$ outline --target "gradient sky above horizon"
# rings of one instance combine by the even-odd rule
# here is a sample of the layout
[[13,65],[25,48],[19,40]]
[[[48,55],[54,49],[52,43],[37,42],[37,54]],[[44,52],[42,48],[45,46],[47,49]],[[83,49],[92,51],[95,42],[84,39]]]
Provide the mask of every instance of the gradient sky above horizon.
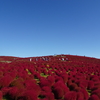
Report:
[[0,56],[10,56],[25,57],[42,56],[58,54],[65,54],[85,56],[100,58],[100,0],[0,0]]

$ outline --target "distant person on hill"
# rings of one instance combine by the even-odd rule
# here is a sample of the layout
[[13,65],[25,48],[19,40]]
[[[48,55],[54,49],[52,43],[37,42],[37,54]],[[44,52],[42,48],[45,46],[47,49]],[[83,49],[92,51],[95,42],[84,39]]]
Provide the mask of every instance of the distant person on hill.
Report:
[[43,57],[42,58],[45,62],[45,57]]
[[36,58],[36,61],[38,61],[38,58]]
[[61,59],[64,61],[64,58]]
[[66,58],[66,61],[68,61],[68,58]]
[[32,60],[32,58],[30,58],[30,63]]

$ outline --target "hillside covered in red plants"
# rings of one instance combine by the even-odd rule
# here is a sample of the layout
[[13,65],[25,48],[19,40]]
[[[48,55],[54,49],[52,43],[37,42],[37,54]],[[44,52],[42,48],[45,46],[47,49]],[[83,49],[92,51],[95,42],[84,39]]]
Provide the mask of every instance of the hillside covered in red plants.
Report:
[[50,56],[32,57],[22,58],[18,57],[4,56],[0,56],[0,100],[100,100],[100,59],[93,58],[89,57],[82,56],[66,55],[53,55],[55,56]]

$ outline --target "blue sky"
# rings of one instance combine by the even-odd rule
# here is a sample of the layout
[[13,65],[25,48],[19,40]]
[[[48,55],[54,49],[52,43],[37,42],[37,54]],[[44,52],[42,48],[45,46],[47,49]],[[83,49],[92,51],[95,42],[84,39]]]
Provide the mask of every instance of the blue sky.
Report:
[[100,0],[0,0],[0,56],[9,56],[26,57],[41,56],[59,54],[65,54],[87,56],[93,57],[100,58]]

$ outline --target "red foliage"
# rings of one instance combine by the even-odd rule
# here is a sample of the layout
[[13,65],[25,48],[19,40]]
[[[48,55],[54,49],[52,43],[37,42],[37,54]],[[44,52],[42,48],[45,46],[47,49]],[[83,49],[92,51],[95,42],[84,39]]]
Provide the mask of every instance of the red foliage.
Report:
[[43,86],[45,87],[42,87],[42,90],[46,92],[52,92],[51,88],[47,86]]
[[20,99],[25,100],[38,100],[38,96],[36,92],[34,91],[36,90],[27,90],[23,92],[22,96],[19,97]]
[[67,84],[68,78],[68,74],[66,73],[61,73],[60,75],[62,78],[65,84],[66,82]]
[[96,95],[94,94],[90,96],[88,100],[100,100],[100,98]]
[[1,89],[1,90],[4,96],[5,95],[6,95],[11,88],[12,87],[8,88],[10,87],[5,87]]
[[35,91],[37,94],[38,96],[40,94],[41,90],[40,86],[36,84],[37,83],[33,80],[26,80],[24,84],[25,84],[25,89],[28,90],[35,90]]
[[76,89],[78,87],[77,84],[73,83],[72,82],[69,86],[69,88],[71,91]]
[[89,82],[88,80],[88,87],[87,88],[91,90],[94,86],[94,82],[90,80]]
[[64,100],[76,100],[77,98],[77,93],[73,91],[69,91],[71,92],[66,93],[64,97]]
[[[39,57],[31,57],[31,61],[30,62],[30,57],[28,58],[16,58],[10,57],[12,58],[6,57],[0,58],[0,61],[1,61],[6,58],[6,61],[12,61],[11,63],[1,62],[3,63],[0,62],[0,90],[1,88],[0,97],[1,100],[4,95],[4,97],[6,96],[10,97],[7,99],[12,100],[56,100],[54,99],[61,100],[99,100],[100,98],[100,60],[98,59],[86,57],[77,56],[65,55],[55,55],[57,56]],[[41,75],[40,73],[44,73],[47,77]],[[88,94],[88,92],[91,92],[91,94]],[[68,60],[65,59],[67,58]]]
[[54,76],[48,76],[47,79],[50,83],[51,86],[53,86],[55,82],[55,80]]
[[20,89],[24,89],[25,88],[24,84],[24,80],[21,78],[19,78],[17,79],[13,81],[12,81],[10,85],[13,86],[15,86]]
[[52,92],[47,92],[45,96],[46,96],[47,100],[55,100],[54,95]]
[[55,99],[61,99],[64,95],[64,91],[61,87],[57,86],[59,87],[55,87],[53,90],[54,96],[55,94]]
[[85,88],[80,89],[80,92],[82,92],[84,96],[84,100],[88,100],[89,96],[88,93]]
[[77,99],[75,100],[84,100],[84,94],[81,92],[77,92]]
[[0,92],[0,100],[2,100],[3,96],[3,94],[1,90]]
[[90,81],[91,80],[95,82],[96,81],[100,81],[97,75],[91,75],[90,77]]
[[11,88],[10,88],[8,92],[6,94],[9,98],[13,100],[13,99],[17,99],[23,92],[24,90],[16,88],[18,87],[13,87]]
[[98,96],[100,100],[100,88],[97,89],[93,91],[92,92],[92,96],[94,94]]
[[41,78],[39,83],[40,87],[49,86],[51,86],[51,84],[47,79]]
[[88,81],[86,80],[81,80],[83,79],[79,80],[80,81],[79,86],[82,87],[87,88],[88,86]]
[[63,83],[63,81],[62,77],[60,77],[56,75],[55,76],[55,82],[62,81]]
[[1,89],[3,87],[8,87],[13,80],[13,78],[9,75],[5,75],[7,76],[3,76],[0,80],[0,85]]
[[53,86],[54,88],[59,87],[61,87],[63,89],[64,93],[64,94],[69,91],[69,88],[62,82],[64,81],[57,81]]

